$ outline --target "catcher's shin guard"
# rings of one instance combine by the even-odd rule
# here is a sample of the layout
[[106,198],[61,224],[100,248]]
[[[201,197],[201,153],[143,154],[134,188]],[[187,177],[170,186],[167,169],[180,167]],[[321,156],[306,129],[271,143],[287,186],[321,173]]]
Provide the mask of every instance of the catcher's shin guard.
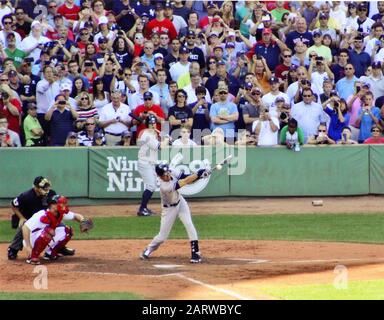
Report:
[[41,253],[48,245],[52,239],[54,235],[54,230],[50,228],[45,228],[39,237],[35,240],[33,248],[32,247],[31,259],[38,259]]
[[65,226],[65,237],[55,245],[52,249],[51,255],[52,257],[56,257],[57,256],[59,251],[70,241],[73,235],[73,230],[71,227]]

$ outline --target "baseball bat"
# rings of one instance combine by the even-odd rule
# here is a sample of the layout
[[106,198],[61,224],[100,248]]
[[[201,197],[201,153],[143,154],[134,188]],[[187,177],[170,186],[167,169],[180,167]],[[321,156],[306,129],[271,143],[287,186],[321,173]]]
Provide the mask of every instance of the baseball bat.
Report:
[[129,112],[129,116],[134,119],[140,123],[143,122],[143,119],[142,119],[131,112],[130,114]]
[[211,170],[212,173],[215,169],[216,171],[218,166],[222,166],[229,163],[230,159],[231,160],[233,156],[231,153],[229,156],[224,159],[220,162],[215,165]]

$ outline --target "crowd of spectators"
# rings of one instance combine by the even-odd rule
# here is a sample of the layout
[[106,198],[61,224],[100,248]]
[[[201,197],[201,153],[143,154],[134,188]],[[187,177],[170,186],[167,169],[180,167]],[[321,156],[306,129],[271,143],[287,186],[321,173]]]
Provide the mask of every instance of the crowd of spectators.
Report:
[[156,116],[159,131],[168,131],[176,146],[192,146],[204,144],[231,144],[257,146],[273,146],[282,144],[292,148],[299,144],[325,145],[334,144],[384,143],[382,135],[384,124],[384,1],[218,1],[82,0],[0,0],[0,147],[67,146],[133,146],[145,125],[145,119],[150,113]]

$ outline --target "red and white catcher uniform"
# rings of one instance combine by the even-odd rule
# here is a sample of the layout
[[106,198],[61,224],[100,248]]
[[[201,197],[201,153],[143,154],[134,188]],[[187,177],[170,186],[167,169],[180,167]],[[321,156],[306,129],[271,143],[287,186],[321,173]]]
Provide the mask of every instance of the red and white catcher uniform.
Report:
[[70,211],[64,212],[60,212],[59,216],[57,217],[47,209],[39,211],[32,216],[24,225],[30,230],[30,241],[32,248],[31,259],[38,259],[43,250],[53,257],[56,257],[58,253],[70,240],[73,234],[73,231],[71,227],[61,224],[62,220],[74,220],[76,214]]

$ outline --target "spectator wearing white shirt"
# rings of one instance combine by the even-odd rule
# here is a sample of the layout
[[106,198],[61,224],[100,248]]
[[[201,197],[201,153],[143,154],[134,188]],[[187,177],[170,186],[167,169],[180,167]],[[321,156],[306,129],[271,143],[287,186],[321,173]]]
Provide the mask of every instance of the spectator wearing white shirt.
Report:
[[377,48],[380,47],[381,43],[380,38],[384,33],[384,28],[382,23],[380,22],[375,22],[372,26],[373,33],[373,37],[371,39],[369,36],[366,38],[370,39],[366,42],[366,45],[364,51],[368,53],[371,57],[374,57]]
[[190,136],[191,132],[189,127],[187,126],[182,126],[181,128],[180,135],[181,133],[181,138],[177,139],[172,143],[172,147],[192,147],[197,146],[196,142],[190,139]]
[[16,41],[16,47],[19,48],[22,40],[20,34],[17,32],[12,30],[13,22],[12,15],[5,15],[2,19],[3,30],[0,33],[0,43],[2,43],[5,47],[8,45],[7,36],[9,33],[13,33],[15,37]]
[[257,142],[257,146],[273,146],[278,145],[278,140],[279,120],[274,116],[270,114],[269,109],[265,107],[261,109],[260,116],[258,120],[254,121],[252,128],[252,132],[254,132]]
[[153,95],[153,103],[158,105],[160,104],[160,100],[159,96],[157,92],[149,88],[149,80],[147,76],[145,75],[139,75],[138,78],[139,86],[139,90],[133,94],[128,94],[128,104],[133,111],[137,106],[144,104],[144,99],[143,95],[145,92],[150,91]]
[[31,27],[31,31],[30,35],[23,39],[21,43],[21,50],[25,51],[26,52],[30,52],[29,57],[33,57],[35,63],[38,59],[39,60],[41,49],[42,49],[44,44],[50,41],[50,39],[42,35],[42,26],[40,22],[36,20],[32,22]]
[[309,136],[313,136],[317,133],[317,129],[320,124],[325,122],[325,115],[322,106],[319,104],[314,102],[313,97],[314,97],[313,92],[310,88],[305,88],[302,93],[303,101],[296,104],[292,106],[291,113],[292,117],[297,120],[299,127],[303,130],[304,134],[304,139],[306,143]]
[[188,60],[189,56],[189,50],[185,47],[181,47],[179,51],[179,62],[176,63],[172,65],[169,71],[170,71],[171,76],[172,80],[177,82],[177,81],[181,75],[186,73],[189,71],[189,67],[190,63]]
[[121,136],[122,132],[128,130],[131,125],[130,108],[129,106],[121,102],[121,92],[116,90],[111,92],[111,98],[112,102],[106,105],[100,110],[99,116],[99,126],[105,130],[106,145],[111,146],[115,146],[117,142],[121,141]]
[[[200,75],[201,74],[193,74],[195,75],[191,75],[191,83],[185,87],[183,88],[186,92],[188,96],[187,100],[187,104],[189,105],[194,103],[198,100],[195,92],[196,88],[202,85],[202,79]],[[208,103],[211,103],[211,97],[207,89],[205,87],[206,93],[206,94],[205,98]]]
[[[323,82],[326,80],[334,80],[334,75],[323,57],[316,57],[311,59],[310,65],[308,71],[308,75],[311,79],[311,82],[314,88],[314,92],[319,96],[324,92],[323,89]],[[316,67],[316,71],[312,71],[315,69]]]
[[286,92],[288,96],[290,99],[291,103],[296,103],[300,101],[303,88],[308,87],[310,87],[313,91],[314,87],[312,84],[308,79],[308,75],[307,70],[306,68],[301,66],[302,67],[297,68],[297,74],[298,80],[289,85],[287,90]]
[[283,98],[286,104],[290,104],[290,100],[287,94],[284,93],[279,90],[280,83],[278,78],[276,77],[271,77],[269,81],[271,90],[270,91],[270,92],[266,94],[262,97],[262,101],[264,105],[268,108],[270,108],[274,103],[276,99],[276,98],[281,97]]
[[173,6],[169,3],[165,5],[164,12],[164,16],[171,21],[175,28],[178,34],[179,34],[181,29],[185,28],[188,26],[184,18],[178,15],[173,15]]
[[384,96],[384,79],[382,71],[382,63],[378,62],[374,62],[373,64],[372,62],[372,74],[369,76],[361,76],[359,80],[363,82],[365,84],[369,84],[370,90],[373,94],[375,99],[380,98],[378,97]]

